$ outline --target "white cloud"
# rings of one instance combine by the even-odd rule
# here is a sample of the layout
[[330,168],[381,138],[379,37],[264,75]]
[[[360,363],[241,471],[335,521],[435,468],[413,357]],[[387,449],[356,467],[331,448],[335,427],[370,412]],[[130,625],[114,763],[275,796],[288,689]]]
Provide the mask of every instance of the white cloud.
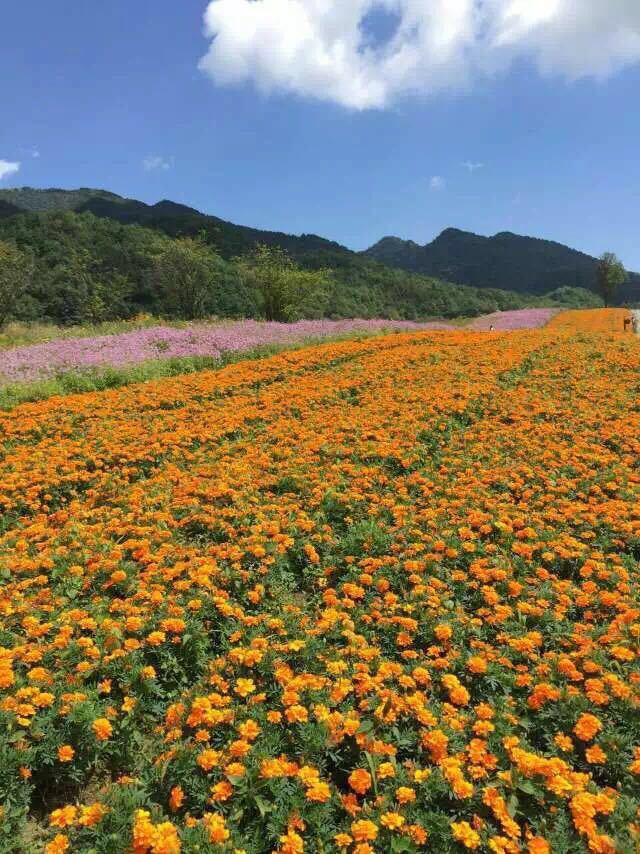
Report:
[[166,171],[170,169],[172,165],[172,159],[167,159],[164,157],[156,155],[149,155],[143,159],[143,167],[145,171]]
[[433,176],[430,181],[430,189],[435,192],[443,190],[446,186],[446,182],[442,176]]
[[[334,102],[355,109],[383,108],[398,98],[409,95],[426,95],[467,87],[477,78],[506,69],[513,60],[523,57],[531,59],[542,74],[560,75],[569,79],[606,76],[624,66],[640,61],[640,0],[211,0],[205,14],[205,33],[212,43],[200,66],[216,83],[229,84],[250,81],[264,91],[280,91]],[[383,44],[372,43],[365,19],[377,11],[395,15],[399,23],[392,36]]]
[[468,160],[461,165],[471,174],[480,169],[484,167],[484,163],[475,162]]
[[0,159],[0,181],[18,172],[21,164],[18,162],[13,162],[5,160]]
[[32,158],[37,159],[39,159],[41,156],[40,150],[34,149],[31,151],[31,154]]

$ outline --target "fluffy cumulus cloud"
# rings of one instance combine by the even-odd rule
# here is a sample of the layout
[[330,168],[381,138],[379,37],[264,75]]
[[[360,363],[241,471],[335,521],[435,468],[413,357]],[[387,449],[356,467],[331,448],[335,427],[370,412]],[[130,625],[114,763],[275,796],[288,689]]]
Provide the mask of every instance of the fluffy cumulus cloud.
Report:
[[587,76],[605,76],[624,66],[640,61],[640,0],[211,0],[205,14],[205,31],[212,44],[199,65],[219,85],[251,81],[264,91],[279,91],[326,100],[355,109],[381,108],[406,95],[425,95],[469,87],[477,77],[498,73],[519,57],[532,60],[541,73],[575,79]]
[[0,181],[11,176],[15,174],[19,171],[20,167],[20,162],[13,162],[1,159],[0,160]]

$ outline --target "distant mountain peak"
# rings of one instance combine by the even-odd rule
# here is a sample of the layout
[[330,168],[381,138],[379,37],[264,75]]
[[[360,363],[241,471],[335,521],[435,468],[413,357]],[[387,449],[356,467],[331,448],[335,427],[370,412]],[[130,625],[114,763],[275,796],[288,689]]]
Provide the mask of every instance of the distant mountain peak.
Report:
[[[384,238],[362,253],[367,258],[414,273],[437,277],[461,284],[533,293],[542,295],[563,287],[579,287],[594,291],[596,282],[597,259],[559,243],[547,240],[519,235],[509,231],[502,231],[490,237],[450,227],[442,231],[433,241],[422,246],[399,238]],[[631,274],[629,282],[623,289],[622,299],[640,300],[640,277]]]

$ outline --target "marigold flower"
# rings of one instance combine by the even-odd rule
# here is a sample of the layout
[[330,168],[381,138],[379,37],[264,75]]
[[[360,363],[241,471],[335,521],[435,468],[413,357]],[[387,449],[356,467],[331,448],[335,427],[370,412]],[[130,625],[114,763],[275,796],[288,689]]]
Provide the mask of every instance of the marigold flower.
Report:
[[111,737],[113,730],[111,723],[105,718],[98,718],[92,723],[92,728],[96,737],[99,741],[103,741],[107,740]]
[[57,834],[52,841],[47,844],[44,849],[44,854],[65,854],[69,849],[69,840],[67,836],[63,834]]
[[254,681],[250,679],[241,678],[237,680],[234,690],[241,697],[245,698],[256,691],[256,687]]
[[313,802],[324,803],[331,798],[331,793],[329,785],[323,782],[319,781],[306,790],[305,795],[306,799]]
[[583,741],[590,741],[602,730],[602,724],[600,720],[593,715],[587,713],[581,715],[574,727],[573,731],[578,738]]
[[528,854],[550,854],[551,849],[548,842],[543,837],[537,836],[531,836],[527,841],[527,848]]
[[172,812],[177,812],[183,804],[184,800],[184,792],[181,786],[177,785],[179,786],[174,786],[171,790],[169,800],[169,807]]
[[108,808],[101,803],[97,802],[93,804],[80,807],[80,815],[78,822],[81,826],[88,827],[98,824],[105,816],[108,812]]
[[59,761],[64,763],[72,761],[75,755],[75,749],[69,745],[63,745],[58,748],[58,757]]
[[213,843],[221,844],[227,841],[230,837],[230,833],[226,826],[225,821],[223,816],[217,813],[211,813],[204,816],[203,821],[208,833],[209,840]]
[[389,830],[397,830],[404,826],[406,819],[400,814],[393,812],[386,812],[380,818],[380,823]]
[[379,831],[375,823],[369,820],[364,819],[351,823],[351,831],[354,839],[358,842],[374,841],[378,835]]
[[280,846],[278,850],[279,854],[301,854],[304,850],[304,840],[295,831],[289,830],[287,834],[280,837]]
[[369,791],[372,785],[372,779],[370,773],[363,769],[357,769],[351,773],[348,779],[349,785],[354,791],[363,796],[368,791]]
[[63,828],[71,826],[76,822],[78,811],[77,807],[70,805],[54,810],[51,814],[49,820],[50,825],[57,827]]
[[395,795],[398,803],[403,804],[409,803],[415,801],[416,797],[416,794],[414,790],[408,787],[399,787],[396,791]]
[[585,756],[587,760],[590,764],[602,764],[606,763],[607,759],[607,755],[599,746],[595,745],[586,749]]
[[450,824],[454,839],[468,849],[475,849],[480,847],[481,839],[479,835],[471,826],[467,821],[453,822]]

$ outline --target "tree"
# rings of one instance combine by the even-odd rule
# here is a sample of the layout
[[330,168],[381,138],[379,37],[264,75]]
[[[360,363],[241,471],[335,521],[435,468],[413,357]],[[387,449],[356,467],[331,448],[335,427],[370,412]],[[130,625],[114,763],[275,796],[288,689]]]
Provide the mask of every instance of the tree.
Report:
[[627,279],[627,274],[623,265],[614,253],[606,252],[601,256],[597,271],[597,288],[598,292],[602,297],[606,307],[610,306],[618,290]]
[[252,253],[236,261],[241,277],[256,289],[260,297],[262,311],[267,321],[291,322],[304,317],[323,316],[327,296],[328,274],[323,270],[301,270],[283,249],[258,245]]
[[215,267],[216,255],[200,239],[183,238],[171,242],[163,252],[156,258],[151,271],[151,279],[158,292],[163,311],[169,315],[188,320],[203,318],[212,312],[213,296],[216,274]]
[[34,264],[32,258],[11,243],[4,241],[0,241],[0,327],[4,325],[15,312],[18,306],[27,293],[31,282],[34,270]]

